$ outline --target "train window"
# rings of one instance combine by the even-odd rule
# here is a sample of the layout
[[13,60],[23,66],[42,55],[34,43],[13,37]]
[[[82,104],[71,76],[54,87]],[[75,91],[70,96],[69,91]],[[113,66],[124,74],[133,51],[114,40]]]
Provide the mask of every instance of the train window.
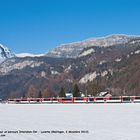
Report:
[[46,99],[48,98],[44,99],[44,101],[51,101],[51,99]]
[[8,101],[11,101],[11,99],[8,99]]
[[123,101],[130,101],[130,97],[123,97]]
[[35,99],[31,99],[30,101],[35,101]]
[[8,101],[15,101],[13,99],[9,99]]
[[80,97],[76,98],[74,99],[76,100],[84,100],[84,98]]
[[139,99],[140,101],[140,97],[135,97],[135,99]]
[[62,98],[62,101],[71,101],[73,99],[71,98]]
[[20,102],[20,100],[16,100],[16,102]]
[[89,98],[89,101],[94,101],[94,98]]
[[28,101],[26,99],[22,99],[21,101]]
[[59,100],[55,98],[51,100],[55,101]]
[[120,98],[118,97],[110,97],[109,100],[120,100]]
[[96,98],[96,100],[104,100],[104,98]]

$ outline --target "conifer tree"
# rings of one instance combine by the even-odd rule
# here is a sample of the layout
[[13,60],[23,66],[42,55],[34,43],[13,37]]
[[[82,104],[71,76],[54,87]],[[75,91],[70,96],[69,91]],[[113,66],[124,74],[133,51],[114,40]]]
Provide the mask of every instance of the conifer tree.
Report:
[[81,95],[80,96],[80,91],[78,85],[76,83],[74,86],[73,93],[73,97],[80,97]]
[[59,97],[66,97],[64,88],[62,86],[61,89],[59,93]]
[[42,94],[41,90],[39,90],[38,97],[38,98],[42,98]]

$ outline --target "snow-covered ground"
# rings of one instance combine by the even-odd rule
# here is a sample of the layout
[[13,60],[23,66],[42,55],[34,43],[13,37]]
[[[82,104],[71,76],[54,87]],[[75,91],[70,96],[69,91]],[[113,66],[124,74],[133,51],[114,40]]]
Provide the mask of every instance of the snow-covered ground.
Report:
[[[46,104],[42,105],[42,104],[35,105],[31,104],[27,105],[5,104],[0,104],[0,131],[18,131],[18,133],[12,134],[6,134],[5,138],[0,135],[0,140],[140,140],[140,104],[130,103],[132,104]],[[53,133],[49,133],[41,134],[41,131],[64,131],[65,133]],[[29,134],[25,133],[20,133],[19,135],[19,130],[24,131],[34,131],[32,130],[39,131],[36,133]],[[65,131],[82,131],[80,130],[88,131],[88,133],[67,133]]]

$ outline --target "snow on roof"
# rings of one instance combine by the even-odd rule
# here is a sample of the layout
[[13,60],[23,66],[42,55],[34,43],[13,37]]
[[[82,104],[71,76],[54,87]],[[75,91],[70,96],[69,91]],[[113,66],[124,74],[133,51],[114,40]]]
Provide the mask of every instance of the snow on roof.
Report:
[[100,96],[104,96],[109,93],[107,92],[109,91],[102,91],[104,92],[100,92],[99,95]]

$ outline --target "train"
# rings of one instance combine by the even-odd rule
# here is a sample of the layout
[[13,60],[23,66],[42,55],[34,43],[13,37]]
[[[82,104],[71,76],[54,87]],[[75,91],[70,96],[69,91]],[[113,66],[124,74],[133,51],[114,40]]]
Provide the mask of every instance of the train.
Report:
[[110,97],[80,97],[62,98],[58,97],[60,98],[22,98],[8,99],[6,102],[6,103],[11,104],[46,104],[59,103],[63,103],[61,104],[66,103],[140,103],[140,96],[112,96]]

